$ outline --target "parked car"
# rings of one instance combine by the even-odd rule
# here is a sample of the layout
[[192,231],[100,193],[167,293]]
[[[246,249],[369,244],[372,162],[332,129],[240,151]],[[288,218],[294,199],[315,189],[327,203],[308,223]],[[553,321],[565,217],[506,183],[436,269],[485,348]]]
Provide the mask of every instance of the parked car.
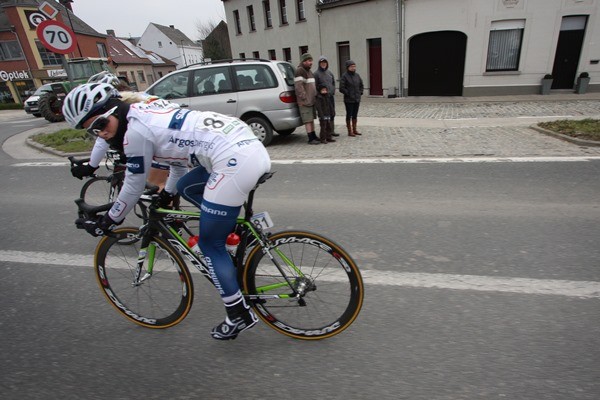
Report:
[[165,76],[156,82],[146,90],[147,93],[176,102],[182,106],[193,110],[212,111],[240,118],[248,124],[265,146],[271,142],[274,130],[281,135],[289,135],[298,127],[302,125],[294,90],[294,69],[288,62],[257,59],[243,59],[241,60],[229,60],[197,64],[180,69]]
[[24,101],[24,109],[26,113],[34,115],[36,117],[41,117],[38,102],[39,98],[42,94],[52,92],[52,88],[50,84],[44,84],[37,89],[33,94]]

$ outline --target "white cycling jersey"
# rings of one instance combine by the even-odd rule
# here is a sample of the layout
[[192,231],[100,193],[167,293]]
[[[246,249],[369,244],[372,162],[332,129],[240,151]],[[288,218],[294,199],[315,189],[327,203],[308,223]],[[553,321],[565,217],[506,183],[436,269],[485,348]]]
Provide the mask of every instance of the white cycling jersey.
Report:
[[[165,187],[168,192],[176,193],[176,181],[188,171],[188,167],[202,165],[209,173],[220,172],[224,176],[240,175],[238,171],[228,173],[228,169],[232,171],[244,164],[248,154],[254,153],[255,148],[262,153],[263,164],[262,168],[266,173],[270,167],[270,161],[264,148],[249,126],[237,118],[211,112],[203,112],[165,107],[155,104],[136,103],[131,106],[127,116],[128,126],[124,139],[124,149],[127,159],[127,170],[124,185],[115,203],[109,212],[110,217],[115,221],[120,222],[133,207],[144,190],[147,174],[153,160],[171,165],[170,174]],[[249,175],[247,180],[255,184],[258,177]],[[233,186],[241,186],[239,182]]]

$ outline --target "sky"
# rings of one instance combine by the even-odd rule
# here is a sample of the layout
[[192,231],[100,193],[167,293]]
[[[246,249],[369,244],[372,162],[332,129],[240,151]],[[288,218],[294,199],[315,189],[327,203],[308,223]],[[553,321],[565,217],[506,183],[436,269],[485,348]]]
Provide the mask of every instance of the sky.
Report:
[[154,23],[166,26],[173,25],[192,40],[200,39],[196,26],[212,23],[217,24],[222,20],[226,20],[222,0],[87,0],[73,0],[72,7],[75,14],[90,26],[100,33],[105,34],[107,29],[113,29],[117,37],[138,37],[142,35],[149,23]]

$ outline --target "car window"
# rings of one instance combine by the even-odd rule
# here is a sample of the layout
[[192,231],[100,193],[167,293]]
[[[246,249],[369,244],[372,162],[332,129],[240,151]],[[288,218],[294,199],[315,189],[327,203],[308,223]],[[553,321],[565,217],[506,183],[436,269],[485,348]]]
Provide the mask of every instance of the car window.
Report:
[[221,66],[223,67],[205,68],[198,69],[193,72],[192,96],[197,96],[210,95],[220,93],[231,92],[232,90],[231,80],[228,66]]
[[236,65],[234,68],[237,85],[240,91],[261,89],[277,87],[277,81],[271,69],[265,65]]
[[32,94],[38,96],[46,92],[51,92],[52,90],[52,88],[50,84],[45,84],[41,86]]
[[288,86],[294,86],[294,82],[295,72],[292,66],[288,63],[285,63],[281,62],[283,63],[278,63],[277,66],[285,80]]
[[189,71],[185,71],[180,73],[175,73],[167,76],[148,91],[148,93],[152,94],[164,99],[174,99],[188,97],[187,91]]

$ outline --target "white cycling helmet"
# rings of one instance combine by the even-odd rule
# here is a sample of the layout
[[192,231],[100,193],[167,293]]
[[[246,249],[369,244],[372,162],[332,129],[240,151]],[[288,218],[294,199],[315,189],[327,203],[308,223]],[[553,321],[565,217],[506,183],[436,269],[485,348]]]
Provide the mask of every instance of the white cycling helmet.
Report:
[[62,110],[66,120],[74,129],[82,129],[82,124],[99,110],[105,106],[109,99],[119,97],[119,93],[112,85],[104,83],[86,83],[74,88],[65,98]]
[[94,75],[89,78],[87,83],[106,83],[116,87],[120,85],[122,83],[121,82],[117,76],[107,71],[103,71],[99,73]]

